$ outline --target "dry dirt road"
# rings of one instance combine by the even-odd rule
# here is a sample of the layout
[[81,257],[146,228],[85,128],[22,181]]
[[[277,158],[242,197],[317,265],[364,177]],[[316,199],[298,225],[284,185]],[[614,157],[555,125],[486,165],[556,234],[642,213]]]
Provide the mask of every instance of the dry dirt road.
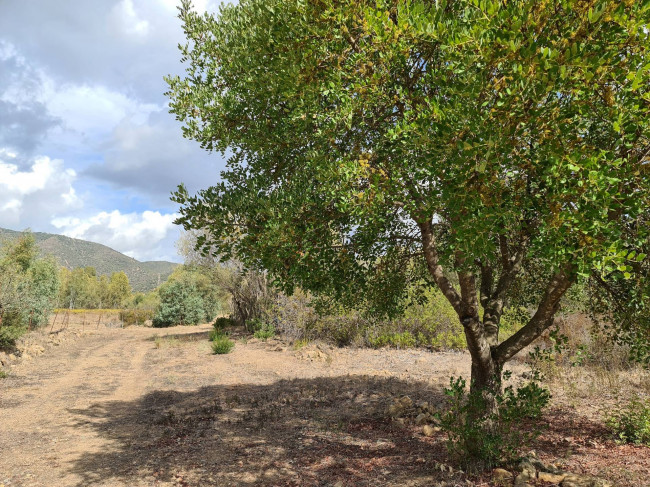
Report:
[[[34,341],[48,344],[38,356],[16,361],[0,384],[0,487],[133,486],[423,486],[490,485],[488,477],[470,477],[449,467],[442,434],[426,437],[410,419],[403,425],[386,417],[386,407],[397,397],[408,395],[414,402],[426,400],[433,406],[443,403],[443,391],[451,375],[468,377],[469,356],[459,353],[433,353],[423,350],[391,350],[337,349],[315,344],[296,350],[279,341],[236,340],[236,346],[229,355],[212,355],[207,337],[210,326],[165,328],[70,328],[61,335],[48,335],[48,329],[34,334]],[[626,485],[640,485],[648,452],[635,459],[632,449],[607,458],[617,448],[611,441],[605,449],[601,443],[602,428],[596,425],[585,434],[584,421],[572,422],[576,412],[556,411],[553,423],[560,425],[540,442],[538,452],[549,461],[562,454],[571,467],[599,474],[604,461],[621,477],[633,467],[637,472]],[[581,444],[558,445],[566,435],[586,435]],[[514,377],[524,371],[523,365],[513,365]],[[621,454],[633,462],[619,468]]]
[[[430,438],[414,439],[379,419],[391,397],[404,394],[436,401],[451,375],[468,374],[467,357],[456,353],[434,354],[424,351],[341,350],[312,345],[296,351],[279,341],[237,340],[234,350],[228,355],[212,355],[207,339],[208,325],[159,330],[141,327],[85,329],[77,338],[46,349],[43,354],[18,362],[0,382],[0,486],[13,486],[286,485],[337,485],[385,485],[423,485],[434,478],[427,473],[426,463],[436,462],[429,451]],[[409,444],[397,445],[394,435]],[[400,451],[408,445],[408,456]]]

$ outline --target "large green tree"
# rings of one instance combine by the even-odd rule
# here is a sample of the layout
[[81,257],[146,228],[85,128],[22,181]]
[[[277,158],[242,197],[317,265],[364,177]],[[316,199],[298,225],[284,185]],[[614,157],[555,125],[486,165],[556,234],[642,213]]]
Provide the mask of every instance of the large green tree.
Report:
[[[223,5],[217,15],[198,15],[185,0],[179,13],[189,42],[180,48],[188,69],[184,77],[169,77],[171,110],[184,124],[184,136],[197,140],[205,149],[226,152],[231,156],[219,183],[193,197],[181,186],[174,199],[182,204],[180,221],[186,228],[203,228],[201,245],[228,259],[234,255],[249,265],[267,269],[287,291],[295,285],[342,299],[372,299],[378,312],[397,306],[408,283],[422,282],[438,287],[454,308],[463,326],[472,360],[472,387],[476,390],[498,389],[503,365],[553,324],[566,291],[578,280],[592,275],[607,282],[632,280],[648,241],[647,211],[650,190],[650,0],[512,0],[241,0],[237,5]],[[533,262],[539,291],[529,322],[506,341],[499,341],[499,318]]]

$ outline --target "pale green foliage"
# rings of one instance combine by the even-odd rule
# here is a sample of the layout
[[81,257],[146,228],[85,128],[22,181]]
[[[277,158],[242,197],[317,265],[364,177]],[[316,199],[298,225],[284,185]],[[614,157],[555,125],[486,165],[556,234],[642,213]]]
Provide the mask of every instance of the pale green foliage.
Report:
[[16,339],[30,327],[37,327],[45,324],[54,305],[59,287],[58,273],[56,264],[52,258],[39,258],[34,239],[31,233],[25,233],[13,241],[3,242],[0,248],[0,347],[11,347]]
[[163,285],[159,288],[158,293],[160,302],[156,309],[153,321],[154,326],[170,326],[178,324],[195,324],[212,321],[221,310],[223,296],[223,292],[214,279],[212,270],[208,268],[184,265],[177,268]]
[[108,300],[105,305],[112,308],[120,308],[130,298],[132,291],[128,278],[124,272],[120,271],[121,272],[114,272],[110,277],[108,284]]
[[244,268],[240,262],[236,261],[221,262],[210,247],[202,248],[206,238],[203,232],[197,231],[188,231],[183,234],[177,243],[178,252],[184,257],[186,267],[196,270],[205,276],[213,286],[215,302],[225,303],[223,312],[229,312],[230,318],[235,324],[246,327],[249,321],[262,318],[266,308],[270,306],[274,295],[270,287],[265,273]]
[[58,302],[59,307],[74,309],[87,309],[120,308],[127,305],[132,296],[132,290],[127,275],[122,271],[113,273],[110,278],[104,275],[98,276],[94,267],[89,267],[70,269],[62,268],[60,272],[61,287],[59,291]]
[[132,297],[126,304],[127,308],[143,310],[152,311],[156,309],[160,303],[160,299],[159,295],[156,291],[152,291],[148,293],[135,293]]
[[124,326],[128,326],[135,325],[141,326],[145,324],[149,320],[153,318],[153,311],[145,309],[123,309],[119,311],[118,316],[122,322]]
[[176,325],[195,325],[204,321],[205,313],[203,306],[203,300],[199,294],[194,284],[188,281],[174,280],[163,284],[159,290],[160,300],[160,304],[155,313],[153,320],[153,327],[164,327]]
[[263,320],[251,320],[254,322],[246,324],[249,330],[253,330],[253,334],[255,338],[265,341],[272,338],[276,335],[276,330],[273,324],[268,323],[261,321]]

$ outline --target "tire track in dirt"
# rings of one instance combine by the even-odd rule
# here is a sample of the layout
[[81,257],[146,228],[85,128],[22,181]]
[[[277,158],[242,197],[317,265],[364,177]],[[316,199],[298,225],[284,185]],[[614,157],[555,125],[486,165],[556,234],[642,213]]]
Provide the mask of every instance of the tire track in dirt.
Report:
[[[148,382],[143,371],[147,352],[153,348],[149,338],[151,331],[134,330],[130,333],[123,330],[106,329],[84,335],[75,342],[64,347],[51,349],[48,353],[16,367],[8,381],[0,386],[0,451],[21,452],[17,456],[0,455],[0,483],[7,487],[17,485],[48,485],[30,481],[36,476],[32,467],[38,466],[36,471],[44,469],[61,472],[63,465],[73,463],[80,455],[110,447],[93,426],[96,420],[80,419],[79,411],[88,409],[101,402],[133,399],[144,393]],[[49,485],[74,485],[74,480],[65,476],[51,479]]]

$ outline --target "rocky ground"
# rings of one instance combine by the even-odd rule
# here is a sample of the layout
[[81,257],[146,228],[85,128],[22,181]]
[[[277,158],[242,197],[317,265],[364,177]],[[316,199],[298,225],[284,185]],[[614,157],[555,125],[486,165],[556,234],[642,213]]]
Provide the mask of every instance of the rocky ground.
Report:
[[[297,350],[280,340],[261,341],[235,336],[236,348],[228,355],[212,355],[207,338],[209,326],[156,329],[141,327],[119,328],[86,322],[68,325],[65,330],[45,329],[31,334],[14,356],[0,355],[7,377],[0,380],[0,486],[253,486],[402,486],[511,485],[523,470],[511,469],[512,478],[496,472],[471,477],[448,464],[443,434],[428,417],[445,402],[443,391],[451,376],[470,375],[466,353],[433,353],[423,350],[387,350],[341,349],[312,344]],[[533,447],[540,462],[560,471],[602,477],[612,485],[631,486],[650,485],[648,478],[650,452],[648,448],[616,445],[593,408],[580,406],[579,397],[562,391],[543,420],[549,427]],[[530,485],[555,485],[540,477],[538,471],[524,480]],[[515,378],[525,373],[525,366],[516,362],[511,368]],[[398,411],[394,405],[400,401],[409,403]]]

